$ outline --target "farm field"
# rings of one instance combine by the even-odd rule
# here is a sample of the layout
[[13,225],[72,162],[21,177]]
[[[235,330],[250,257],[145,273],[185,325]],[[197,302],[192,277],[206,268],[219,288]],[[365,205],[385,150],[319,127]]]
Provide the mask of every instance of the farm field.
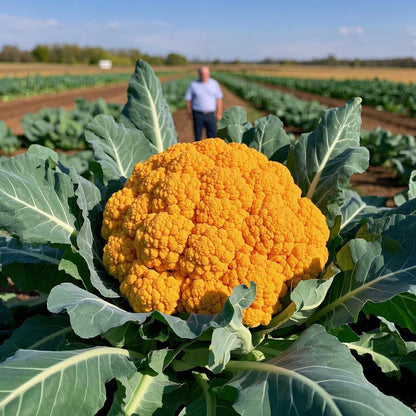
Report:
[[[101,69],[97,66],[87,65],[78,65],[46,63],[12,63],[0,62],[0,79],[7,76],[12,77],[21,77],[34,75],[38,74],[42,76],[72,74],[82,75],[87,74],[107,73],[110,71]],[[117,67],[109,72],[122,72],[131,73],[131,67]]]
[[[380,198],[366,198],[364,194],[383,195],[382,189],[397,193],[401,189],[387,169],[368,168],[370,151],[361,145],[361,101],[357,98],[322,113],[321,106],[314,107],[322,117],[308,133],[299,136],[301,125],[283,127],[276,116],[256,109],[224,87],[225,116],[220,120],[219,139],[192,144],[192,119],[175,104],[175,97],[183,97],[184,83],[174,81],[160,86],[149,66],[138,61],[123,113],[111,116],[105,104],[90,113],[91,103],[77,101],[79,120],[87,120],[81,135],[95,161],[88,164],[86,177],[60,158],[63,153],[38,145],[14,157],[0,159],[0,227],[1,284],[16,283],[5,288],[0,305],[4,343],[1,347],[0,410],[11,415],[30,402],[43,414],[55,396],[57,410],[89,408],[87,414],[136,414],[145,404],[151,414],[192,414],[214,415],[224,408],[227,414],[256,414],[260,405],[267,414],[277,414],[275,409],[294,409],[297,414],[324,414],[352,416],[375,408],[373,414],[411,416],[416,405],[412,387],[416,376],[414,365],[416,331],[413,308],[416,263],[414,239],[415,184],[396,201],[399,208],[387,210]],[[28,102],[66,104],[68,109],[76,96],[64,94],[12,101],[15,113]],[[125,103],[127,84],[108,92],[108,101]],[[31,295],[22,302],[39,302],[23,312],[13,290],[19,288]],[[72,92],[90,100],[99,98],[105,90],[91,89]],[[26,138],[41,132],[42,120],[34,120],[29,129],[24,125]],[[82,403],[73,395],[74,386],[85,396]],[[89,384],[94,382],[95,394],[84,394]],[[239,107],[247,109],[247,119]],[[269,396],[264,400],[265,386]]]
[[[107,73],[115,72],[119,73],[123,73],[123,72],[131,74],[132,70],[132,66],[124,67],[114,67],[110,70],[103,70],[95,65],[78,65],[46,63],[12,63],[0,62],[0,79],[7,76],[12,77],[21,77],[34,75],[38,74],[44,76],[69,74],[77,75]],[[164,66],[154,66],[153,69],[157,72],[172,72],[181,73],[196,70],[197,66],[193,65],[185,66],[176,66],[171,68]]]
[[394,68],[372,67],[356,67],[334,66],[314,66],[292,65],[254,65],[235,65],[231,70],[229,66],[217,66],[221,70],[246,71],[258,75],[270,76],[289,77],[319,79],[330,79],[343,80],[347,79],[370,80],[375,78],[397,82],[410,83],[416,83],[416,69],[412,68]]
[[[127,91],[127,82],[122,82],[117,84],[99,87],[81,88],[53,94],[44,95],[40,95],[24,98],[18,98],[8,102],[0,102],[0,120],[3,120],[12,130],[14,134],[19,135],[23,134],[23,130],[21,124],[22,117],[29,112],[36,112],[43,108],[57,108],[61,107],[67,110],[74,108],[76,98],[83,98],[87,100],[96,100],[100,98],[104,99],[106,102],[125,103],[127,98],[126,89]],[[181,72],[173,75],[160,75],[159,79],[163,82],[182,76]]]
[[[121,83],[116,85],[80,89],[49,95],[16,99],[10,102],[0,102],[0,120],[5,121],[7,126],[17,135],[23,134],[21,119],[27,112],[36,112],[44,107],[55,108],[62,107],[69,110],[73,109],[75,98],[83,98],[87,100],[95,100],[102,97],[106,102],[125,103],[127,84]],[[394,176],[394,172],[370,168],[367,172],[352,176],[352,183],[357,186],[365,194],[389,197],[390,205],[393,196],[402,190],[403,186],[397,183]],[[362,112],[362,129],[373,130],[379,126],[394,133],[416,135],[416,118],[412,118],[377,110],[368,106],[363,105]],[[283,87],[274,87],[270,85],[267,87],[288,93],[303,100],[316,101],[330,108],[343,106],[346,101],[338,99],[326,97],[316,94],[298,91]],[[192,141],[193,136],[191,119],[186,115],[185,110],[178,110],[173,115],[179,141]],[[223,86],[224,96],[224,107],[241,106],[249,110],[249,120],[255,120],[267,113],[255,109]],[[181,76],[189,71],[189,67],[181,67],[167,75],[159,75],[159,79],[164,82]],[[43,66],[33,67],[40,71]],[[80,67],[74,67],[75,71],[83,69]],[[67,67],[61,67],[61,71],[65,71]],[[393,71],[393,73],[401,73],[404,71]]]
[[[127,83],[122,83],[117,85],[77,90],[58,94],[21,99],[6,103],[0,103],[0,120],[4,120],[16,135],[24,134],[21,122],[22,117],[29,112],[35,112],[45,107],[55,108],[62,107],[68,110],[73,109],[75,98],[83,98],[87,100],[95,100],[102,97],[106,102],[125,103],[126,97]],[[405,188],[396,181],[394,171],[377,168],[370,168],[364,173],[354,175],[351,180],[352,185],[357,187],[362,194],[383,196],[389,198],[389,204],[393,204],[391,199]],[[395,133],[416,135],[416,120],[385,112],[382,112],[363,106],[362,115],[362,128],[370,130],[380,126]],[[183,108],[172,113],[179,142],[191,142],[193,136],[192,121]],[[223,87],[224,97],[224,107],[241,106],[249,111],[248,119],[253,121],[267,113],[253,109],[249,104],[227,89]],[[289,92],[297,97],[308,100],[318,100],[323,104],[329,107],[338,107],[344,105],[346,101],[329,98],[282,88],[282,91]],[[158,76],[163,82],[176,77],[174,76]]]
[[[391,131],[395,133],[416,135],[416,117],[408,117],[401,115],[375,109],[374,107],[368,106],[363,103],[362,110],[362,129],[371,130],[379,126]],[[301,99],[308,100],[314,100],[319,102],[329,108],[341,106],[345,104],[345,100],[327,97],[320,95],[292,89],[284,87],[271,87],[283,92],[289,93]]]
[[[377,78],[381,80],[388,80],[396,82],[411,83],[416,83],[416,69],[412,68],[355,67],[335,66],[316,66],[264,64],[256,64],[215,64],[211,65],[212,71],[218,71],[247,72],[259,75],[321,79],[335,79],[339,80],[348,79],[372,79]],[[0,62],[0,78],[7,76],[23,76],[39,74],[44,75],[81,74],[85,74],[106,73],[97,66],[83,65],[48,64],[36,63],[4,63]],[[168,66],[153,66],[153,70],[157,72],[176,72],[180,73],[189,72],[196,72],[198,64],[188,64],[190,65],[166,67]],[[132,67],[115,67],[110,71],[115,72],[124,72],[131,73]]]
[[[121,84],[109,86],[86,88],[45,96],[39,96],[21,99],[16,99],[10,102],[0,102],[0,120],[4,120],[12,129],[17,134],[21,134],[21,130],[19,130],[19,119],[26,113],[30,111],[33,112],[43,107],[63,107],[69,110],[73,105],[75,97],[80,97],[91,100],[102,98],[108,101],[124,103],[126,99],[126,83],[119,83]],[[363,105],[362,116],[362,128],[370,130],[380,126],[384,129],[393,131],[391,133],[409,134],[416,135],[416,118],[411,118],[382,111],[375,110],[374,108]],[[336,99],[322,96],[317,94],[303,92],[283,87],[267,87],[271,88],[275,88],[281,91],[286,92],[305,100],[315,100],[330,108],[345,105],[345,100]],[[189,68],[185,71],[185,67],[176,68],[171,75],[159,75],[159,79],[163,82],[173,78],[183,76],[184,73],[189,73]],[[354,74],[353,68],[349,74]],[[231,100],[231,103],[225,106],[233,105]],[[230,68],[228,66],[220,68]],[[411,71],[403,71],[407,73]]]

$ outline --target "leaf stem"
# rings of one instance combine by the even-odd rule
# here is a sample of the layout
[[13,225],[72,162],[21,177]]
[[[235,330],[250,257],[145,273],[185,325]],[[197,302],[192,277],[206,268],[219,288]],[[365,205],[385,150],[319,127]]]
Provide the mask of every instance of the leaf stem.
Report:
[[206,375],[201,373],[193,372],[193,375],[196,381],[201,388],[204,394],[206,402],[206,416],[216,416],[216,396],[210,390],[208,383],[208,379]]
[[[378,283],[388,279],[394,276],[398,271],[392,271],[390,272],[379,276],[361,285],[339,297],[315,313],[304,323],[307,328],[333,310],[335,315],[336,309],[340,306],[346,304],[350,299],[355,298],[356,303],[360,302],[362,306],[365,302],[361,293],[367,290],[372,290],[372,286],[376,286]],[[399,273],[406,273],[416,268],[416,266],[412,266],[405,268],[401,269]]]
[[256,336],[269,334],[285,322],[290,319],[290,318],[296,310],[296,306],[295,302],[292,301],[282,312],[275,316],[267,326],[262,330],[254,332]]
[[134,414],[152,382],[154,377],[149,375],[143,374],[140,380],[137,384],[128,403],[126,404],[125,409],[125,415],[130,416]]
[[338,416],[342,416],[342,414],[335,402],[333,397],[317,382],[297,371],[282,367],[266,362],[242,361],[229,361],[225,367],[226,370],[235,371],[253,371],[273,374],[277,376],[284,376],[298,380],[305,386],[309,387],[325,401],[330,409],[331,415]]

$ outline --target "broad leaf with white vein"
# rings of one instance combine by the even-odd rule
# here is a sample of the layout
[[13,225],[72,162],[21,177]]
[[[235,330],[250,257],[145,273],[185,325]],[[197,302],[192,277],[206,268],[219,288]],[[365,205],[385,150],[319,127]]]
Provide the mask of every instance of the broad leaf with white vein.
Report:
[[413,411],[392,397],[384,395],[365,379],[362,369],[349,352],[346,346],[342,345],[335,337],[328,335],[322,327],[315,325],[307,330],[280,356],[265,362],[249,362],[230,361],[226,368],[235,373],[234,379],[227,383],[229,387],[236,389],[238,396],[233,406],[239,415],[311,415],[334,416],[368,416],[393,415],[397,416],[414,415]]
[[136,129],[128,128],[120,124],[117,124],[111,116],[97,115],[88,125],[85,134],[86,139],[93,147],[96,160],[100,163],[103,171],[104,183],[106,186],[110,180],[118,181],[127,179],[131,174],[135,165],[148,159],[152,154],[157,153],[156,149],[152,147],[150,143],[144,136],[142,132]]
[[179,337],[192,339],[197,337],[204,331],[209,328],[213,317],[209,315],[191,315],[186,321],[180,318],[175,316],[166,315],[156,311],[152,313],[135,313],[124,310],[119,307],[104,300],[97,296],[69,283],[57,286],[52,290],[48,300],[48,309],[55,314],[66,310],[70,317],[71,323],[75,333],[81,337],[86,338],[91,338],[104,333],[113,328],[116,328],[128,322],[132,322],[139,325],[143,323],[152,315],[161,321],[166,322],[169,326]]
[[24,244],[18,239],[7,234],[0,236],[0,263],[4,275],[11,278],[20,289],[25,291],[38,290],[47,294],[52,287],[66,281],[76,282],[72,277],[58,270],[63,251],[46,245],[36,245]]
[[317,128],[313,132],[303,134],[296,142],[289,154],[288,161],[288,166],[294,178],[295,182],[302,190],[302,195],[308,197],[319,207],[326,217],[329,225],[333,225],[334,220],[344,202],[344,192],[348,187],[351,174],[364,172],[368,166],[369,160],[369,153],[367,149],[359,146],[361,117],[361,98],[355,98],[347,103],[344,107],[331,109],[325,111]]
[[94,209],[99,210],[101,197],[99,190],[96,186],[71,170],[70,174],[73,181],[77,186],[75,193],[77,197],[77,204],[81,211],[83,219],[83,223],[77,235],[78,254],[86,261],[89,272],[89,281],[103,296],[115,298],[120,296],[115,288],[114,280],[108,277],[102,264],[101,259],[102,248],[99,245],[98,239],[93,233],[91,216],[94,220]]
[[[416,224],[413,215],[400,220],[397,215],[376,220],[373,225],[366,226],[367,233],[362,235],[371,241],[367,241],[360,238],[352,240],[340,250],[337,256],[337,265],[343,271],[335,277],[326,299],[321,308],[309,319],[309,323],[318,321],[325,322],[326,327],[336,327],[348,323],[355,322],[359,312],[368,300],[377,303],[387,301],[397,295],[406,292],[416,294]],[[381,242],[376,240],[382,238]]]
[[350,229],[354,227],[363,218],[365,218],[374,214],[380,214],[381,208],[370,204],[365,198],[361,197],[355,192],[351,190],[346,190],[344,194],[345,199],[341,211],[342,220],[340,228],[342,232],[346,232]]
[[[149,355],[149,363],[150,371],[136,373],[130,378],[124,377],[120,378],[119,388],[117,392],[115,403],[110,411],[109,416],[130,416],[134,415],[145,416],[152,416],[156,410],[163,407],[163,395],[178,388],[179,384],[170,381],[168,377],[162,372],[163,368],[163,361],[166,356],[167,350],[159,350]],[[173,415],[174,409],[171,409]]]
[[128,128],[140,130],[149,142],[154,152],[158,154],[177,142],[177,136],[171,114],[170,114],[168,105],[162,93],[162,88],[159,80],[154,73],[150,65],[143,61],[139,60],[136,64],[135,71],[130,80],[127,92],[128,101],[122,111],[120,118],[120,122]]
[[82,416],[94,415],[104,404],[106,397],[105,383],[114,378],[133,375],[136,369],[128,351],[122,349],[106,347],[98,347],[78,350],[57,352],[47,351],[21,350],[13,357],[0,364],[0,412],[1,416],[41,415],[60,416],[76,414]]
[[70,244],[72,235],[76,233],[75,218],[69,207],[69,200],[74,197],[73,185],[69,177],[63,173],[49,170],[46,161],[32,154],[22,154],[0,162],[0,209],[1,225],[11,233],[19,236],[27,243],[53,243]]
[[64,315],[45,316],[41,315],[28,318],[18,329],[14,331],[13,335],[0,346],[0,362],[16,353],[20,349],[55,350],[59,350],[59,346],[64,340],[66,336],[73,333],[68,318]]
[[245,142],[246,135],[252,136],[251,131],[253,126],[247,119],[247,114],[246,110],[242,107],[238,106],[234,106],[226,109],[221,119],[218,123],[218,128],[217,135],[228,143],[234,142],[241,143]]

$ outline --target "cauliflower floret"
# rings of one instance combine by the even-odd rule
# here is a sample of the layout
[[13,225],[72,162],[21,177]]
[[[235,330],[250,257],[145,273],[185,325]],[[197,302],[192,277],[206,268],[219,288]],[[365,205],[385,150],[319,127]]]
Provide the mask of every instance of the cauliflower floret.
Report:
[[267,325],[274,314],[281,310],[280,300],[285,294],[288,287],[293,287],[301,280],[318,277],[329,258],[326,244],[329,234],[324,216],[310,200],[301,197],[301,191],[294,183],[289,171],[284,165],[269,161],[264,155],[242,144],[226,144],[222,139],[209,139],[190,144],[178,144],[142,163],[138,163],[124,188],[112,195],[105,208],[102,235],[108,241],[104,251],[104,263],[110,274],[121,281],[121,291],[136,312],[160,311],[169,314],[185,311],[191,313],[214,314],[219,312],[235,286],[255,282],[257,286],[257,296],[251,306],[243,312],[243,321],[247,326]]

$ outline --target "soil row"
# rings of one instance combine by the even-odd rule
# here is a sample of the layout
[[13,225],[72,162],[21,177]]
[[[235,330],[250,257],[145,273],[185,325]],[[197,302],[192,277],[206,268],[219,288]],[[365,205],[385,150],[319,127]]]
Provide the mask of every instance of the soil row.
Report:
[[[67,109],[73,109],[75,98],[83,98],[89,100],[94,100],[102,98],[109,102],[125,103],[127,99],[127,83],[121,83],[115,85],[74,90],[51,95],[39,96],[17,99],[10,102],[0,102],[0,120],[5,121],[15,134],[19,135],[23,133],[20,121],[24,114],[31,112],[35,112],[42,108],[47,107],[55,108],[60,107]],[[371,130],[379,126],[394,133],[407,134],[416,135],[416,118],[411,118],[383,111],[379,111],[372,107],[366,106],[364,101],[362,111],[362,129]],[[269,86],[269,88],[275,88],[283,92],[289,93],[299,98],[306,100],[314,100],[319,102],[328,107],[339,107],[345,105],[345,100],[337,99],[291,89],[282,87],[273,87]],[[225,108],[235,105],[239,105],[246,106],[245,102],[228,91],[223,87],[225,95],[224,100]]]

